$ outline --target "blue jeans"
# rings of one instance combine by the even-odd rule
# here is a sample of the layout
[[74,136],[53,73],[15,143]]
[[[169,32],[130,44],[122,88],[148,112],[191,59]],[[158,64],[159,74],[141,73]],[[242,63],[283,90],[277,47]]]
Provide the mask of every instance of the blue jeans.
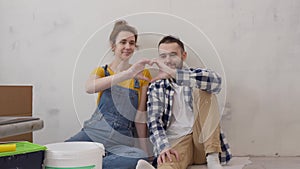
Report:
[[[131,147],[123,145],[114,145],[116,146],[109,147],[105,149],[106,154],[103,158],[103,163],[102,168],[105,169],[135,169],[137,163],[139,159],[142,159],[146,160],[146,154],[143,150],[133,147]],[[79,141],[87,141],[92,142],[92,141],[82,128],[82,130],[74,136],[67,140],[66,141],[66,142]]]
[[[138,160],[142,159],[146,160],[146,153],[142,150],[134,147],[130,147],[123,145],[118,145],[116,146],[110,147],[108,151],[107,150],[107,155],[104,157],[103,162],[103,169],[135,169]],[[143,157],[145,158],[140,158]]]
[[81,131],[80,130],[77,134],[66,140],[65,141],[65,142],[69,142],[82,141],[93,142],[91,139],[82,128]]

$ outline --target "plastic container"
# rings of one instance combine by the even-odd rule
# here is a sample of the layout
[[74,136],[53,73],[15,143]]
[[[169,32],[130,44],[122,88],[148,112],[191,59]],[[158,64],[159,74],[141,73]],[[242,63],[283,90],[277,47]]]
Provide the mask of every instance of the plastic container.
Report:
[[22,169],[41,169],[44,157],[44,153],[47,147],[36,144],[35,144],[25,141],[23,142],[16,142],[16,149],[15,151],[11,151],[5,152],[0,153],[0,168],[7,169],[17,169],[15,168]]
[[104,148],[103,144],[99,143],[91,142],[64,142],[60,143],[56,143],[45,145],[47,149],[45,153],[44,166],[45,169],[102,169],[102,161],[104,154]]

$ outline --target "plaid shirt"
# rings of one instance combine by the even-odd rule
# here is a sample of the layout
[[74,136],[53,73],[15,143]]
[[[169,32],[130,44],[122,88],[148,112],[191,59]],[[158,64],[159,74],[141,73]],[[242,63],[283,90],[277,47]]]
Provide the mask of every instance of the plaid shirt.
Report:
[[[171,146],[166,135],[166,131],[170,124],[172,112],[173,99],[174,91],[172,83],[175,83],[183,87],[184,99],[186,103],[192,107],[193,102],[192,93],[192,88],[195,87],[208,92],[213,93],[218,93],[221,89],[221,77],[213,71],[202,69],[178,69],[177,71],[175,80],[173,79],[169,79],[159,80],[155,82],[150,84],[147,94],[148,94],[147,108],[148,114],[147,124],[150,132],[150,139],[154,146],[154,152],[156,156],[164,149]],[[221,132],[220,137],[222,153],[219,154],[220,163],[224,164],[228,162],[231,158],[231,153],[228,144],[222,131]]]

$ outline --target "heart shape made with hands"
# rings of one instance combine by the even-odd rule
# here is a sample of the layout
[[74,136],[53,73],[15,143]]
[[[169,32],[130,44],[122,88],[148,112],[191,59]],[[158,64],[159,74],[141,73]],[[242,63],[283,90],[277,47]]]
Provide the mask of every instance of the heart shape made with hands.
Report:
[[[164,63],[164,62],[158,59],[153,59],[151,60],[147,59],[143,59],[139,61],[132,65],[132,67],[134,71],[132,72],[137,72],[136,76],[134,77],[142,80],[146,80],[152,82],[162,79],[174,78],[176,73],[176,70],[171,68],[165,64]],[[159,70],[156,76],[151,79],[151,80],[143,76],[142,71],[145,69],[146,65],[149,65],[148,69],[157,69],[158,66],[158,70]],[[154,67],[155,66],[157,67]]]

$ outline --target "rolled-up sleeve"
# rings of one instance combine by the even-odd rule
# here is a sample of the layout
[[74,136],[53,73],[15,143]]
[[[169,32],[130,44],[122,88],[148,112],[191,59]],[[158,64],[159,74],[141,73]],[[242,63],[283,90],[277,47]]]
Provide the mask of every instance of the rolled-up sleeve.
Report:
[[147,109],[148,115],[147,120],[147,124],[149,129],[150,135],[150,140],[154,146],[155,151],[156,155],[161,152],[161,151],[167,147],[171,147],[169,143],[168,139],[166,135],[164,121],[163,123],[164,109],[165,106],[164,101],[164,95],[163,88],[158,84],[160,83],[151,83],[148,89],[147,95],[148,93]]
[[202,69],[198,68],[199,69],[178,69],[176,75],[176,83],[179,85],[184,86],[195,87],[208,92],[213,93],[219,93],[221,89],[221,84],[222,80],[220,76],[215,72],[211,70],[206,69]]

